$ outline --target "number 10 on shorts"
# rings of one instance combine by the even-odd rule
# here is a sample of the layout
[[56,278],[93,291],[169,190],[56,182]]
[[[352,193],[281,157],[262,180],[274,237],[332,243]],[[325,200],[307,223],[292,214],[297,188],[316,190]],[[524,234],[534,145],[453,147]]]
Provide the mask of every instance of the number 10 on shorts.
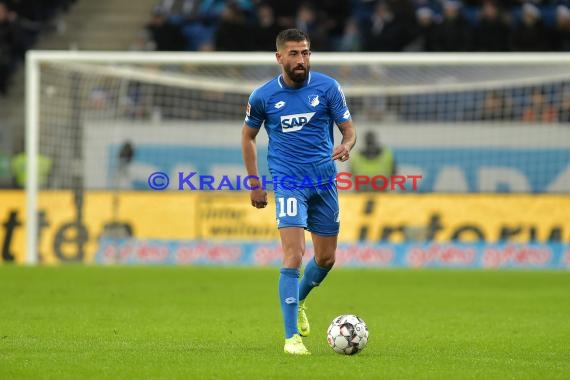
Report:
[[281,197],[277,198],[279,205],[279,212],[278,216],[280,217],[289,216],[296,216],[298,211],[297,200],[297,199],[292,197],[285,199],[284,197]]

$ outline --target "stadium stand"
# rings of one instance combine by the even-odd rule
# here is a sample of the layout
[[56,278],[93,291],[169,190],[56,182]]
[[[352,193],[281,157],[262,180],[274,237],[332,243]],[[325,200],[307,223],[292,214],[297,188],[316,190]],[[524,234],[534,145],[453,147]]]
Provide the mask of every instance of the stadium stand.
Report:
[[0,96],[5,96],[8,91],[11,76],[18,66],[23,60],[26,51],[34,46],[37,40],[42,33],[47,33],[55,27],[53,22],[60,13],[67,11],[76,0],[54,0],[44,1],[22,0],[4,0],[0,2]]
[[[149,41],[156,50],[164,50],[164,34],[173,35],[182,40],[169,50],[199,51],[204,50],[241,51],[265,50],[267,45],[258,41],[256,33],[262,28],[269,31],[289,27],[297,27],[310,33],[313,38],[313,49],[320,51],[491,51],[570,51],[570,0],[536,1],[514,1],[482,0],[478,1],[436,0],[339,0],[287,1],[214,0],[206,1],[184,0],[165,0],[158,3],[146,28]],[[241,38],[226,38],[227,35]]]

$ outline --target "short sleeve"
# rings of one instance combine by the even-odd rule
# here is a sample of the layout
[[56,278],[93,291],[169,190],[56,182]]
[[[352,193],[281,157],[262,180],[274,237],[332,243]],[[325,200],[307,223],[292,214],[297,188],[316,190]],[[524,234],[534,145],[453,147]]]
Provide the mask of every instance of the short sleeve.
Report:
[[246,109],[245,123],[249,126],[253,128],[260,128],[265,120],[265,116],[263,103],[261,99],[258,95],[258,91],[253,91],[249,98],[248,103]]
[[351,115],[347,105],[346,99],[340,85],[337,81],[333,81],[333,86],[330,87],[328,94],[330,101],[331,114],[336,124],[339,124],[351,120]]

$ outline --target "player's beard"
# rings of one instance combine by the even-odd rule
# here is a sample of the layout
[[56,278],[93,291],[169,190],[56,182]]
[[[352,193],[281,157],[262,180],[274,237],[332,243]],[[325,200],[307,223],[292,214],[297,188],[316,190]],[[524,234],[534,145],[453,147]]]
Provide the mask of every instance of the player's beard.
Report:
[[[302,65],[290,66],[285,67],[285,72],[290,80],[291,80],[297,84],[302,84],[307,78],[310,67],[310,63],[306,65]],[[298,69],[303,69],[303,71],[294,71]]]

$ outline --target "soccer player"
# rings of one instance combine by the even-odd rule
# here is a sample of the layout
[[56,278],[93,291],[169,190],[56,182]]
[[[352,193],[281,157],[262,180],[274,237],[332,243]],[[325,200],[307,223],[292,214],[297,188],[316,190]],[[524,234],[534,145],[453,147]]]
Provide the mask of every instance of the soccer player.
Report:
[[[356,134],[343,92],[336,80],[321,73],[310,71],[310,40],[308,35],[298,29],[288,29],[279,33],[276,39],[276,61],[282,68],[282,73],[254,90],[249,97],[244,124],[242,128],[242,150],[244,162],[248,175],[255,176],[249,182],[252,207],[263,208],[267,206],[268,200],[263,181],[257,180],[259,176],[257,162],[256,137],[263,124],[269,137],[268,166],[272,176],[278,227],[284,256],[278,284],[279,294],[285,329],[285,340],[284,351],[289,354],[306,355],[311,354],[303,344],[301,336],[309,336],[310,328],[306,313],[305,301],[310,291],[322,282],[334,264],[339,230],[339,212],[338,195],[335,181],[336,169],[335,160],[346,161],[356,141]],[[311,232],[315,255],[306,265],[303,277],[299,281],[302,258],[305,252],[305,229]],[[335,123],[343,136],[341,143],[334,147],[333,133]]]

